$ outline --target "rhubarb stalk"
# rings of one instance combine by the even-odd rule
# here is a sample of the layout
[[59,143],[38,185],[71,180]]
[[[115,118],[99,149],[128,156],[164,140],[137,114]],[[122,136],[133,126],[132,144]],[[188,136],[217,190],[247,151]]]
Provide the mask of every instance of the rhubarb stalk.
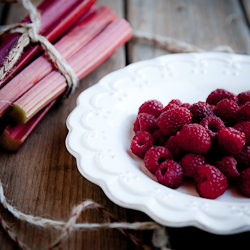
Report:
[[[41,25],[39,33],[47,38],[51,42],[55,41],[59,37],[74,23],[83,15],[85,14],[96,1],[97,0],[70,0],[72,1],[56,0],[52,1],[50,0],[46,0],[39,5],[38,9],[41,15]],[[0,80],[0,87],[4,85],[8,81],[22,68],[30,61],[39,50],[41,46],[32,44],[27,48],[25,50],[18,62],[15,66],[1,82]],[[12,48],[19,38],[21,34],[14,33],[12,34],[6,34],[0,37],[0,68],[3,64],[4,60]],[[31,22],[28,16],[20,23],[27,22]]]
[[[59,41],[55,45],[56,48],[66,60],[76,53],[80,49],[96,36],[99,33],[110,23],[116,18],[115,13],[107,7],[103,6],[97,9],[69,32]],[[0,117],[2,117],[10,107],[10,103],[14,101],[22,95],[35,84],[41,79],[53,70],[53,66],[48,60],[45,56],[41,56],[28,66],[9,82],[0,90],[0,100],[6,100],[9,102],[0,102]]]
[[45,108],[41,111],[33,118],[30,121],[25,124],[21,124],[17,126],[8,125],[4,130],[0,137],[0,146],[5,149],[9,151],[17,151],[34,129],[39,123],[46,114],[49,111],[56,101],[55,100],[52,102]]
[[[131,30],[129,24],[123,19],[117,19],[112,23],[94,39],[79,51],[71,57],[69,58],[68,62],[76,74],[79,80],[81,79],[94,69],[112,54],[117,48],[131,37]],[[44,107],[54,99],[64,92],[67,86],[65,79],[58,71],[53,71],[45,77],[13,104],[13,108],[9,115],[18,123],[25,123],[30,119]]]

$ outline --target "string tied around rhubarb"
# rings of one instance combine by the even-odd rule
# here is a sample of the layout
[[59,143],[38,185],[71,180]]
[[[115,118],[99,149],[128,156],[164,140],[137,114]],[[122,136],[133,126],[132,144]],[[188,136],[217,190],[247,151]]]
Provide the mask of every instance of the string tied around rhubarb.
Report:
[[31,43],[39,43],[48,56],[50,60],[60,73],[65,77],[67,84],[67,89],[64,94],[67,96],[74,90],[78,83],[78,79],[75,73],[72,68],[57,50],[45,37],[39,34],[39,30],[41,25],[41,19],[40,14],[37,9],[30,0],[18,0],[28,12],[30,17],[31,23],[20,23],[8,26],[0,32],[0,36],[6,33],[20,33],[22,34],[15,45],[11,50],[8,55],[5,59],[3,65],[0,69],[0,81],[4,79],[5,77],[11,70],[15,65],[22,54],[25,48]]

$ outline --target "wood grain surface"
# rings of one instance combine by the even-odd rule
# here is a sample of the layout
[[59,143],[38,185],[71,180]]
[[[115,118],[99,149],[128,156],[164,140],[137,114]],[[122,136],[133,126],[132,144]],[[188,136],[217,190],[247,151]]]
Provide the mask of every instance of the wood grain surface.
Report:
[[[82,91],[95,84],[105,75],[130,63],[168,53],[156,46],[139,42],[132,39],[128,44],[117,50],[115,54],[93,72],[82,80],[76,91],[67,99],[57,104],[42,121],[31,135],[28,140],[17,153],[10,153],[0,150],[0,178],[4,185],[5,194],[10,204],[25,213],[58,220],[67,220],[73,206],[86,199],[91,199],[103,205],[120,221],[146,221],[151,220],[144,214],[135,210],[121,208],[110,201],[99,187],[91,183],[81,176],[77,170],[75,158],[68,152],[65,146],[65,139],[68,131],[65,124],[67,117],[76,105],[76,98]],[[250,35],[249,31],[250,5],[248,0],[241,1],[233,0],[118,0],[99,0],[98,5],[106,5],[113,9],[118,15],[126,18],[130,23],[133,29],[145,31],[151,34],[165,35],[194,44],[206,50],[210,50],[220,45],[229,45],[236,53],[245,54],[250,54]],[[223,249],[249,249],[249,241],[250,233],[244,233],[230,236],[214,235],[192,227],[184,228],[167,228],[172,249],[220,249],[223,245]],[[117,249],[142,249],[134,244],[117,230],[99,230],[101,231],[73,232],[71,236],[60,249],[100,249],[104,250]],[[16,220],[0,207],[0,212],[25,243],[33,249],[45,249],[56,237],[58,232],[39,229]],[[3,8],[3,4],[0,4],[1,18],[1,24],[14,23],[21,19],[26,13],[16,4],[11,4],[9,8]],[[78,222],[104,222],[108,220],[102,215],[93,210],[84,212]],[[0,228],[0,249],[7,250],[17,249],[17,245],[10,240],[4,231]],[[151,232],[131,232],[145,242],[150,244]]]

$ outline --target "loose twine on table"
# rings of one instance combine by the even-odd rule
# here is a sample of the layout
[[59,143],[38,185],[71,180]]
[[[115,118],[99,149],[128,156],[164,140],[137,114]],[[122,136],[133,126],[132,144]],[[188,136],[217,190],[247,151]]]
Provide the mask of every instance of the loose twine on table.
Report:
[[[124,222],[118,222],[106,208],[91,200],[85,200],[73,208],[70,216],[67,222],[48,219],[23,213],[8,203],[4,193],[2,182],[0,181],[0,201],[3,207],[12,215],[19,220],[42,228],[60,230],[60,234],[52,244],[45,249],[51,250],[60,246],[63,240],[67,239],[73,231],[93,230],[104,229],[118,229],[136,244],[144,249],[150,249],[153,247],[146,245],[139,239],[127,230],[153,230],[152,246],[165,250],[171,249],[166,228],[153,221],[145,222],[136,222],[132,223]],[[31,23],[21,23],[8,26],[0,31],[0,36],[7,33],[13,33],[17,32],[22,34],[15,45],[9,53],[0,69],[0,83],[15,65],[22,54],[25,47],[32,43],[40,43],[42,47],[49,57],[51,61],[59,71],[65,78],[68,85],[68,93],[72,91],[77,86],[78,80],[72,68],[49,41],[38,32],[41,25],[41,19],[40,14],[30,0],[18,0],[29,13]],[[204,50],[196,46],[167,36],[151,35],[147,33],[138,31],[133,31],[133,38],[143,42],[150,42],[155,44],[159,47],[171,53],[196,52],[203,52]],[[77,220],[81,213],[88,209],[96,209],[101,213],[107,216],[111,222],[105,223],[77,223]],[[30,249],[15,233],[0,214],[0,223],[2,227],[11,239],[16,242],[20,248],[26,250]],[[219,46],[212,50],[223,52],[233,53],[233,50],[228,46]]]

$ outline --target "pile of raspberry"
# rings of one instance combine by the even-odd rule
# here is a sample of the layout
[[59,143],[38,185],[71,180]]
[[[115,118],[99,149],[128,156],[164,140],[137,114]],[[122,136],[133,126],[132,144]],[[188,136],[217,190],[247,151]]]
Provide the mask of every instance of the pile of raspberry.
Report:
[[201,101],[191,104],[187,103],[183,103],[178,99],[173,99],[164,107],[160,101],[156,100],[149,100],[143,103],[140,107],[133,128],[135,134],[132,139],[130,147],[133,153],[144,160],[145,166],[157,179],[159,183],[173,189],[177,188],[187,179],[192,180],[200,196],[209,199],[215,199],[223,194],[230,186],[234,185],[239,192],[246,197],[250,197],[250,91],[246,91],[237,95],[224,89],[216,89],[208,95],[205,103]]

